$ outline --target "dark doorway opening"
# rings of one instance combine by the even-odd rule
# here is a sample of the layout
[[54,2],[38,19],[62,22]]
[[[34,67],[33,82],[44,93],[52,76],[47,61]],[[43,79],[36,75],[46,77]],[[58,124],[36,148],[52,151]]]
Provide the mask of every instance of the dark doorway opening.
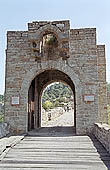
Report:
[[35,88],[35,81],[33,80],[29,89],[28,96],[28,131],[32,130],[33,128],[34,130],[34,102]]

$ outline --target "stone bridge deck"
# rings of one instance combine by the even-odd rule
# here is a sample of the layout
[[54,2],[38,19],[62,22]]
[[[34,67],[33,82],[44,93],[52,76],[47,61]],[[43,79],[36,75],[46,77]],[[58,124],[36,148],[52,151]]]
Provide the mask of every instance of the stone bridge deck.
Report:
[[0,170],[34,170],[36,169],[41,170],[39,169],[48,170],[56,170],[54,169],[61,170],[109,170],[110,168],[110,156],[103,147],[97,140],[95,137],[84,136],[80,136],[74,135],[70,130],[69,133],[63,129],[57,128],[57,132],[54,128],[51,131],[48,127],[45,133],[45,129],[43,129],[37,133],[33,132],[32,132],[17,144],[11,148],[7,148],[8,150],[7,154],[4,157],[0,162]]

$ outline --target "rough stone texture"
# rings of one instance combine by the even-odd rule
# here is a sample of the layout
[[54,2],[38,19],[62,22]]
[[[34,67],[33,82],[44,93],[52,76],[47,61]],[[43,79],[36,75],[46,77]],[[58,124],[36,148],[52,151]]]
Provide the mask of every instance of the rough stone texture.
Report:
[[107,98],[106,83],[106,67],[105,52],[105,46],[103,45],[99,45],[97,46],[98,62],[98,80],[99,84],[98,95],[98,102],[99,102],[98,106],[99,118],[100,116],[99,122],[106,123],[108,122],[108,115],[106,114],[107,112]]
[[[95,122],[102,122],[106,115],[104,101],[106,97],[104,95],[105,90],[101,92],[105,84],[105,79],[103,79],[105,72],[105,60],[104,47],[96,45],[96,29],[94,28],[74,29],[70,29],[70,25],[68,19],[67,21],[39,22],[33,22],[28,24],[28,31],[8,31],[7,36],[6,64],[6,76],[5,99],[5,121],[10,124],[10,131],[14,133],[24,133],[28,131],[28,111],[27,107],[28,101],[28,94],[29,88],[33,79],[38,78],[42,72],[47,71],[56,70],[62,72],[62,76],[63,75],[69,78],[74,85],[75,89],[75,97],[76,107],[75,105],[76,113],[76,133],[81,134],[90,133],[93,129]],[[44,35],[49,33],[53,33],[56,37],[58,42],[58,47],[54,50],[49,53],[45,52],[45,48],[41,49],[40,44]],[[19,105],[11,105],[12,97],[19,97],[20,101]],[[94,101],[84,101],[85,95],[90,95],[94,96]],[[35,86],[35,98],[38,102],[40,99],[37,94],[38,89],[37,83]],[[35,103],[35,111],[37,115],[39,111],[38,103]],[[103,101],[99,100],[99,93],[103,97]],[[100,69],[104,69],[104,74],[100,74]],[[58,56],[55,59],[54,53],[56,57],[56,51]],[[100,107],[100,114],[97,112]],[[102,62],[99,66],[100,58]],[[49,79],[49,83],[53,79]],[[36,45],[32,46],[34,42]],[[42,91],[44,87],[43,85]],[[37,128],[37,124],[35,127]],[[106,122],[106,120],[103,121]]]
[[9,135],[8,127],[7,123],[0,123],[0,138],[1,138],[7,135],[8,133]]
[[99,140],[109,153],[110,153],[110,126],[106,124],[104,124],[96,123],[95,125],[94,134],[98,140]]
[[107,105],[110,105],[110,91],[108,89],[107,94]]

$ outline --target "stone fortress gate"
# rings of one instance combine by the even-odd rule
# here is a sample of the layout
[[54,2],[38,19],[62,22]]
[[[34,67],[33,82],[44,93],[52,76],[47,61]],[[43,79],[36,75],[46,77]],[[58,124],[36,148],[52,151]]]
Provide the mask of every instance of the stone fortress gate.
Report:
[[63,21],[55,21],[51,22],[47,21],[36,21],[28,24],[28,31],[8,31],[7,34],[6,64],[6,69],[5,102],[5,122],[9,123],[10,132],[16,134],[25,133],[33,129],[36,129],[41,126],[41,99],[42,93],[45,87],[51,83],[57,81],[64,82],[70,86],[73,92],[74,96],[74,127],[77,134],[84,134],[92,132],[95,122],[107,122],[106,101],[106,73],[105,50],[105,45],[97,45],[96,40],[96,28],[70,29],[70,23],[68,19]]

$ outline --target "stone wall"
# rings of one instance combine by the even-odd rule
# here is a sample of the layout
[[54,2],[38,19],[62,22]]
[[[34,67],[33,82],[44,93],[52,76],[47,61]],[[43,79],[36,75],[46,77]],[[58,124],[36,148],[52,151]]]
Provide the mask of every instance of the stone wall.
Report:
[[[98,73],[98,54],[99,48],[96,44],[96,28],[74,29],[70,29],[70,25],[68,19],[67,21],[39,22],[33,22],[28,24],[28,31],[8,31],[7,36],[6,64],[6,75],[5,98],[5,121],[10,124],[10,131],[17,133],[24,133],[28,131],[28,91],[31,84],[32,80],[43,72],[47,70],[56,70],[60,71],[69,77],[73,83],[75,87],[76,113],[76,133],[81,134],[90,133],[94,127],[94,123],[99,121],[100,117],[104,117],[98,113],[98,107],[103,103],[98,101],[99,86]],[[56,37],[58,41],[58,56],[56,57],[52,53],[49,57],[45,51],[42,52],[41,44],[42,36],[50,32],[53,33]],[[13,104],[13,97],[18,98],[18,104]],[[103,92],[103,101],[106,99]],[[102,68],[105,69],[105,66]],[[105,82],[105,78],[103,82]],[[103,104],[103,108],[105,107]]]
[[9,134],[8,126],[7,123],[0,123],[0,138],[1,138]]
[[98,72],[98,87],[99,85],[98,92],[98,110],[99,118],[98,122],[104,123],[108,123],[107,107],[107,98],[106,83],[106,66],[105,51],[105,46],[103,45],[97,45],[97,52],[98,56],[97,60]]
[[107,93],[107,105],[109,105],[110,107],[110,88],[108,86]]
[[[80,104],[77,105],[78,110],[77,115],[77,120],[79,127],[78,126],[80,132],[82,128],[84,129],[85,133],[91,131],[93,126],[93,122],[99,121],[98,120],[98,95],[98,90],[97,81],[98,83],[97,75],[98,77],[97,68],[97,55],[96,36],[96,29],[94,28],[87,28],[83,29],[71,29],[70,32],[70,56],[71,56],[68,60],[69,68],[70,66],[81,81],[80,94],[80,98],[78,99],[80,103]],[[85,95],[92,96],[93,94],[94,98],[94,101],[85,101],[83,96],[87,96]]]
[[106,124],[95,123],[97,124],[95,124],[94,133],[95,137],[99,140],[109,153],[110,153],[110,126]]

